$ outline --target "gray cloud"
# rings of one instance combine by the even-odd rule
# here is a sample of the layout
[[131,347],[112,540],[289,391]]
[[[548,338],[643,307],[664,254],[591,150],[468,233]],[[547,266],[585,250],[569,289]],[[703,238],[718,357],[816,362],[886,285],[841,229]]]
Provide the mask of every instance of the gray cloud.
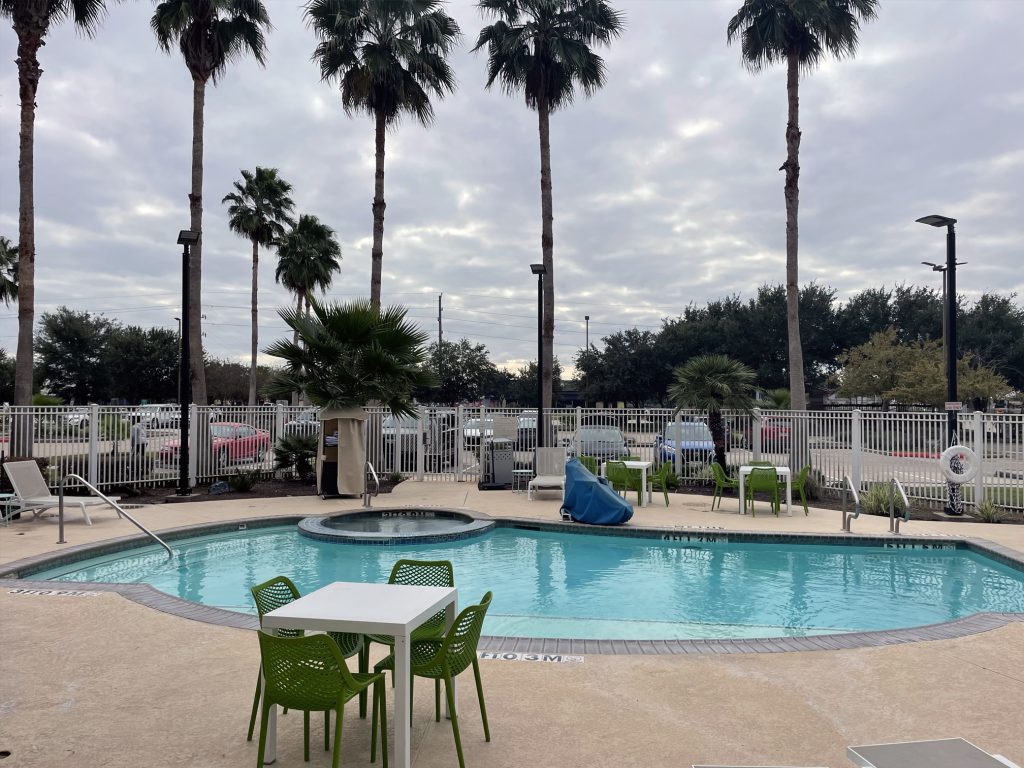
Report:
[[[634,324],[653,327],[687,305],[784,279],[783,159],[786,98],[782,67],[753,75],[741,67],[739,49],[725,45],[725,27],[739,0],[620,2],[629,22],[625,35],[606,51],[608,86],[552,118],[557,309],[556,352],[566,364],[583,342],[583,315],[591,315],[591,339]],[[801,277],[836,287],[841,299],[865,287],[934,280],[917,262],[943,258],[942,235],[913,222],[933,211],[959,217],[962,291],[1024,291],[1020,238],[1024,187],[1024,65],[1016,52],[1019,7],[1013,0],[885,0],[878,20],[863,27],[857,59],[826,63],[801,82]],[[65,304],[147,326],[174,327],[178,308],[179,253],[173,239],[186,224],[191,134],[191,83],[180,57],[159,53],[148,27],[149,3],[114,5],[95,40],[82,39],[67,27],[55,29],[43,50],[36,137],[37,305],[40,312]],[[435,105],[436,121],[429,131],[409,121],[388,134],[384,299],[402,305],[434,335],[437,293],[445,294],[445,335],[486,343],[497,361],[515,366],[534,356],[535,284],[526,266],[540,257],[539,166],[536,116],[516,97],[484,89],[484,58],[468,51],[483,21],[469,2],[450,5],[467,37],[452,61],[460,81],[457,94]],[[267,69],[242,61],[207,91],[204,280],[206,346],[215,355],[243,359],[248,349],[248,245],[228,231],[221,199],[243,167],[274,166],[294,185],[298,207],[335,227],[345,256],[331,297],[350,298],[368,293],[373,171],[372,121],[344,115],[336,90],[322,83],[309,55],[315,45],[296,4],[270,0],[273,30]],[[17,236],[17,90],[13,31],[0,32],[0,233]],[[274,254],[261,255],[261,340],[267,344],[284,329],[274,309],[291,301],[273,281]],[[14,349],[17,315],[0,309],[0,346]]]

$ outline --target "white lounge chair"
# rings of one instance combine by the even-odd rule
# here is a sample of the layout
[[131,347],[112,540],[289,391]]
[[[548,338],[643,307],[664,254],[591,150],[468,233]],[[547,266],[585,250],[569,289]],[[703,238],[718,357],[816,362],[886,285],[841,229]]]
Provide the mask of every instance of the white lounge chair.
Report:
[[550,448],[536,448],[535,453],[535,476],[527,485],[528,500],[532,500],[534,493],[543,490],[560,490],[564,501],[565,480],[566,449],[562,447],[554,447]]
[[[3,467],[10,481],[14,491],[14,497],[8,501],[14,506],[12,514],[30,510],[35,518],[45,510],[59,507],[59,497],[52,494],[35,461],[10,461],[4,463]],[[87,525],[93,524],[85,507],[109,504],[101,498],[72,496],[65,495],[64,500],[65,507],[76,506],[80,509]],[[110,504],[115,511],[120,518],[122,513]],[[117,501],[120,497],[111,497],[111,501]]]

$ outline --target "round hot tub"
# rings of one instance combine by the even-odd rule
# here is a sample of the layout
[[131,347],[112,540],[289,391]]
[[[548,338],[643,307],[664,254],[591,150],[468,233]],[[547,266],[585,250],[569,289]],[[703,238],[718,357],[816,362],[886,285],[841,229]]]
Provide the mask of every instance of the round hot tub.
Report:
[[441,508],[397,508],[388,509],[363,510],[324,517],[311,517],[301,520],[298,525],[299,533],[310,538],[331,542],[364,544],[423,543],[449,541],[477,536],[494,528],[494,521],[460,511]]

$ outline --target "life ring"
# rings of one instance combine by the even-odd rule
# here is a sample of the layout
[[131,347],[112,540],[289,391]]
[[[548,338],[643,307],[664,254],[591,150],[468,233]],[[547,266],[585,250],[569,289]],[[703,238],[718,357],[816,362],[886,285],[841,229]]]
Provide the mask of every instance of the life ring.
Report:
[[[976,453],[968,447],[960,445],[953,445],[946,449],[940,456],[940,469],[949,482],[956,484],[966,484],[973,480],[977,475],[980,468],[980,463]],[[953,467],[954,459],[957,459],[956,464],[962,468],[957,472]]]

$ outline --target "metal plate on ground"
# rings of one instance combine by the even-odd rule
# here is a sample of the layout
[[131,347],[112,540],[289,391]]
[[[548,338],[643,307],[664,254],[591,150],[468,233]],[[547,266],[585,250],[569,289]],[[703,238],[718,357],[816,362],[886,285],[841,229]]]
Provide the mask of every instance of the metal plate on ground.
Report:
[[951,738],[938,740],[883,744],[847,747],[848,757],[860,768],[1005,768],[1005,763],[995,758],[962,738]]

